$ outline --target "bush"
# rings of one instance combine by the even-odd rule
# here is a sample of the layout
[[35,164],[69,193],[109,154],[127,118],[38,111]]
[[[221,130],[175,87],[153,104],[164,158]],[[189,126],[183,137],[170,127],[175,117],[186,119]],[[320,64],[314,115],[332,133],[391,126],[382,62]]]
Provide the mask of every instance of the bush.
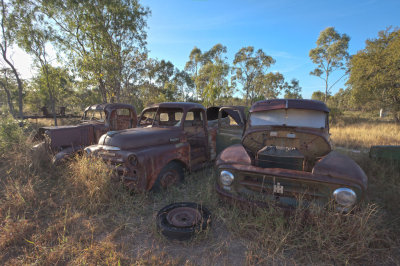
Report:
[[2,154],[6,152],[10,147],[14,147],[21,144],[25,139],[24,135],[23,134],[23,129],[20,125],[20,122],[16,120],[9,116],[7,116],[0,119],[0,153]]

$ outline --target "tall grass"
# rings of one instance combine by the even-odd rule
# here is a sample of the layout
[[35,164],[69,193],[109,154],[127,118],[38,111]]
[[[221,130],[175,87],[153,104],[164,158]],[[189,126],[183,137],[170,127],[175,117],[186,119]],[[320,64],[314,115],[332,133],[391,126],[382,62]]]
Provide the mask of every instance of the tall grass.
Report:
[[[78,157],[59,166],[53,166],[44,150],[32,155],[32,144],[23,128],[2,125],[10,130],[10,138],[0,133],[6,149],[1,152],[0,175],[0,264],[86,264],[185,265],[200,264],[207,265],[222,264],[227,265],[250,264],[400,264],[399,246],[400,222],[400,212],[397,204],[400,200],[400,172],[390,165],[374,161],[362,154],[355,158],[369,176],[369,188],[365,202],[358,212],[347,214],[339,214],[314,206],[308,209],[300,208],[289,215],[279,209],[259,209],[255,211],[245,210],[220,202],[214,190],[215,178],[212,167],[186,176],[184,183],[159,193],[132,194],[120,184],[111,182],[110,171],[102,161]],[[211,229],[198,234],[191,242],[168,241],[157,232],[154,219],[157,211],[167,204],[179,201],[192,201],[203,203],[212,213]],[[349,131],[349,138],[367,134],[369,128],[359,131]],[[335,139],[335,130],[331,137]]]
[[348,125],[334,125],[330,130],[332,140],[335,145],[348,148],[369,148],[373,145],[400,145],[400,126],[393,123],[387,123],[372,122],[368,123],[356,123]]

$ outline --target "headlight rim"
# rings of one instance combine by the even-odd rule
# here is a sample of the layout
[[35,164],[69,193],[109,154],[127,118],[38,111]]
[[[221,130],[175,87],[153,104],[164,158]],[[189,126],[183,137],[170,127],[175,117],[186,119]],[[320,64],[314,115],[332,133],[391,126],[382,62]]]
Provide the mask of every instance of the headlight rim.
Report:
[[[222,185],[227,186],[231,186],[233,182],[235,177],[234,178],[234,174],[227,170],[223,170],[220,172],[219,179],[222,184]],[[223,179],[223,175],[229,176],[229,180],[227,179]]]
[[[334,199],[336,203],[344,207],[352,207],[357,201],[357,195],[353,189],[345,187],[341,187],[334,190],[333,194],[332,194]],[[347,200],[345,199],[341,199],[339,198],[341,193],[349,193],[352,198],[352,202],[350,203],[342,202],[345,201]],[[348,197],[348,195],[345,196]]]

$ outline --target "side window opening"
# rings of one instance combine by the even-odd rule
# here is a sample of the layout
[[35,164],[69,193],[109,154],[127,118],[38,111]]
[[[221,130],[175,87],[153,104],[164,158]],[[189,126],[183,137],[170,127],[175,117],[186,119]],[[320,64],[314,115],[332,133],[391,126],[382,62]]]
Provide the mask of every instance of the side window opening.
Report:
[[187,127],[198,127],[203,125],[204,118],[203,117],[203,112],[200,110],[194,110],[187,112],[184,126]]

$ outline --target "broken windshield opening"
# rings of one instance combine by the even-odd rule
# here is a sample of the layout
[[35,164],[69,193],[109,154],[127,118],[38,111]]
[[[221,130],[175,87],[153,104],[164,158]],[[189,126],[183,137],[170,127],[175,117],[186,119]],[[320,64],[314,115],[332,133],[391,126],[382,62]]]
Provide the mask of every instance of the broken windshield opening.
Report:
[[82,120],[89,120],[104,121],[104,119],[103,112],[105,111],[99,110],[89,110],[85,112]]
[[151,126],[156,127],[176,127],[180,126],[183,114],[183,110],[180,108],[153,108],[145,111],[140,118],[139,126],[143,127],[147,127]]
[[272,110],[259,112],[255,112],[250,115],[250,126],[285,126],[300,127],[321,128],[325,128],[327,123],[327,114],[324,112],[312,110],[296,109],[280,109],[276,110]]

